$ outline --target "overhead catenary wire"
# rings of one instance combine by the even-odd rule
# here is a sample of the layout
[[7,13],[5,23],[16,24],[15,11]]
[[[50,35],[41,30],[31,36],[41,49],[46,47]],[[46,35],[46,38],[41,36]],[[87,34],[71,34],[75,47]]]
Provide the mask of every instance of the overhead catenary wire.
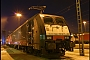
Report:
[[59,11],[54,14],[57,14],[63,11],[68,8],[69,8],[74,5],[75,5],[75,3],[65,8],[60,11]]
[[[68,17],[69,18],[70,18],[76,15],[74,14]],[[87,11],[82,12],[82,14],[88,11],[90,10],[85,10]]]
[[[55,14],[57,14],[61,12],[61,14],[68,12],[68,11],[76,7],[71,8],[71,6],[74,6],[76,4],[74,3],[71,5],[61,10],[61,11],[56,12]],[[86,1],[86,2],[80,4],[82,5],[90,1]],[[65,12],[62,12],[62,11],[65,11]],[[65,10],[67,10],[66,12]],[[71,8],[71,9],[70,8]],[[68,9],[69,9],[69,10]]]
[[[88,15],[90,14],[84,14],[86,15],[82,15],[83,17]],[[77,18],[72,18],[73,20]],[[67,18],[66,17],[66,19],[67,19]]]
[[66,13],[66,12],[71,10],[72,9],[76,7],[74,7],[72,8],[70,10],[70,8],[66,11],[62,13],[59,14],[62,14]]
[[[72,24],[70,26],[72,27],[72,31],[76,30],[76,29],[73,24],[74,22],[72,20]],[[90,15],[88,14],[84,14],[86,15],[82,15],[85,16]],[[89,27],[89,21],[87,19],[88,25]],[[74,20],[75,19],[76,21],[76,18],[71,18]]]

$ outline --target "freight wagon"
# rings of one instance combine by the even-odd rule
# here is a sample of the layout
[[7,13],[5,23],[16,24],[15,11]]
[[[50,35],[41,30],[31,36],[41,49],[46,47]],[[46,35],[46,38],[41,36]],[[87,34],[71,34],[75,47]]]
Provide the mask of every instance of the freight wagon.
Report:
[[[83,43],[86,44],[90,43],[90,39],[89,38],[90,34],[88,33],[85,33],[81,34],[77,34],[75,40],[76,43],[79,43],[79,40],[81,44],[82,40],[85,42]],[[82,38],[82,36],[83,36],[83,37]]]

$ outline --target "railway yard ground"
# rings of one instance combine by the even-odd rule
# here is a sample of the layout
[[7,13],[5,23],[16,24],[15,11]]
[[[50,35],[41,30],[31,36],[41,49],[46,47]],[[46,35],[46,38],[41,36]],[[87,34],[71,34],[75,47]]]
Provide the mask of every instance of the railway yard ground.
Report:
[[21,51],[22,50],[17,50],[13,48],[11,48],[5,45],[6,46],[1,46],[1,60],[89,60],[90,59],[90,55],[88,54],[90,54],[89,49],[89,44],[85,45],[84,43],[85,50],[84,48],[84,53],[85,55],[84,56],[80,56],[79,53],[79,49],[77,48],[78,44],[76,44],[76,47],[75,47],[73,52],[67,51],[66,50],[65,56],[61,56],[61,57],[57,59],[58,58],[47,59],[49,58],[40,57],[32,55],[26,53]]

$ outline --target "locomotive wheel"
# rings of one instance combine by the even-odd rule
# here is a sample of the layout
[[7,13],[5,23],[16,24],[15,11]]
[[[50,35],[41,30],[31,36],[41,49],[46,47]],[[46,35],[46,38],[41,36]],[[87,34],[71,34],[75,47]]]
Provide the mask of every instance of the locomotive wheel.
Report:
[[64,56],[65,55],[65,51],[62,50],[60,53],[60,56]]
[[18,51],[20,48],[20,46],[18,44],[17,47]]
[[33,55],[37,56],[37,50],[35,49],[34,48]]
[[37,52],[37,56],[40,56],[41,58],[41,53],[39,49]]
[[27,47],[27,53],[33,54],[33,48],[31,47]]
[[44,56],[47,55],[47,53],[45,49],[43,47],[40,51],[39,49],[38,56],[42,57],[46,57]]
[[26,46],[23,46],[23,52],[26,52]]
[[15,45],[15,49],[17,49],[17,45]]

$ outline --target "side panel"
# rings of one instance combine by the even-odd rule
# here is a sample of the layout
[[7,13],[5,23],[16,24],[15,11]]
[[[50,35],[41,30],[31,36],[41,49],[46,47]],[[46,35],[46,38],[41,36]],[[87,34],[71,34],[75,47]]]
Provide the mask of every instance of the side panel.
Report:
[[21,34],[20,41],[21,45],[26,45],[27,41],[27,23],[21,27]]
[[53,40],[61,39],[64,40],[64,36],[63,35],[59,36],[61,35],[55,35],[54,37],[53,35]]
[[38,25],[36,19],[34,19],[34,49],[38,49],[39,51],[40,47],[39,49],[40,43],[39,45],[40,41],[40,34]]
[[37,14],[36,19],[38,27],[39,35],[39,49],[42,50],[40,49],[45,48],[45,35],[46,37],[45,27],[43,22],[40,16],[38,15]]
[[89,34],[84,34],[83,38],[85,42],[86,41],[89,41]]
[[89,33],[85,33],[85,34],[80,34],[80,37],[78,33],[77,35],[76,41],[80,41],[79,40],[79,37],[81,41],[82,39],[81,40],[82,35],[83,35],[83,39],[85,41],[89,41]]

